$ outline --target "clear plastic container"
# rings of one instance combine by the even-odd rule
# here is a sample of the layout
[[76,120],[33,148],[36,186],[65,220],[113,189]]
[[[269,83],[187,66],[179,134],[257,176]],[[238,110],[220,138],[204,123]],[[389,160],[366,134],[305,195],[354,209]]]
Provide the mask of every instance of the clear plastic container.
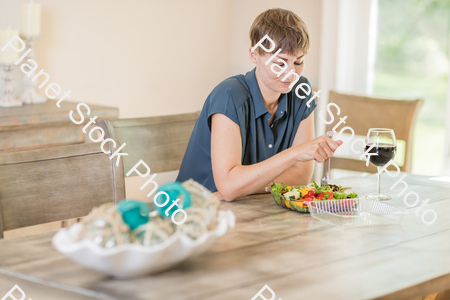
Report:
[[329,201],[312,201],[307,203],[311,216],[326,223],[337,226],[372,226],[381,225],[398,224],[402,221],[404,214],[408,213],[408,210],[402,208],[393,206],[384,202],[368,199],[360,198],[358,199],[328,200]]

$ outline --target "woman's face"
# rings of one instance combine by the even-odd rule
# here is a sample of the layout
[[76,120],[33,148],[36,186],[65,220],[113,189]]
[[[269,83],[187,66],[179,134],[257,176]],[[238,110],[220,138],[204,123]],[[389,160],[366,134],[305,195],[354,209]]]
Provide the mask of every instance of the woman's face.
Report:
[[[267,88],[277,93],[288,93],[291,89],[289,86],[298,78],[290,71],[293,70],[298,76],[302,75],[304,68],[304,55],[303,51],[299,50],[296,55],[289,55],[286,53],[281,52],[266,65],[266,62],[274,55],[270,53],[265,53],[264,55],[260,55],[257,51],[252,52],[250,47],[250,58],[256,65],[256,72],[259,79],[265,86]],[[286,65],[288,67],[281,73],[280,73]],[[284,77],[290,73],[290,75],[286,78]]]

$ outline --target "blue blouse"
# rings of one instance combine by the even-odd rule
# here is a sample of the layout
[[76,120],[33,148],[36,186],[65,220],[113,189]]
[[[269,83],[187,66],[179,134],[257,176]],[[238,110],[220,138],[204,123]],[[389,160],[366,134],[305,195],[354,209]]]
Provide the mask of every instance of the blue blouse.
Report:
[[300,87],[298,94],[306,99],[300,99],[295,93],[296,86],[303,83],[311,84],[303,75],[289,93],[281,94],[276,112],[271,126],[269,126],[269,119],[272,115],[265,106],[255,74],[255,69],[243,75],[239,75],[228,78],[215,87],[206,100],[192,133],[176,180],[182,182],[191,178],[198,182],[213,192],[217,191],[212,172],[211,155],[211,116],[216,113],[223,114],[239,126],[242,140],[242,165],[248,165],[260,162],[292,146],[295,135],[300,122],[308,117],[317,105],[313,100],[308,108],[306,104],[312,96],[312,91],[307,97]]

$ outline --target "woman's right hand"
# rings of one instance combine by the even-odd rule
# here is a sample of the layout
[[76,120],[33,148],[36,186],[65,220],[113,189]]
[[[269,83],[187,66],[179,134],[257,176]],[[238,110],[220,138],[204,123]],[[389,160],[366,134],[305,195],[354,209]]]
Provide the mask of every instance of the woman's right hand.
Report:
[[312,160],[322,163],[333,156],[334,153],[339,146],[344,142],[340,140],[335,141],[328,137],[323,135],[313,140],[299,145],[292,148],[296,153],[297,160],[300,162],[304,162]]

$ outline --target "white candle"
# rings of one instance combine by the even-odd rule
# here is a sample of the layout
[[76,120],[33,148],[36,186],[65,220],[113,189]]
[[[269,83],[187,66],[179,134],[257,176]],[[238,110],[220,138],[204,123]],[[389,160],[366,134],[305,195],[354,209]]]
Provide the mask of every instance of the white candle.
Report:
[[36,36],[40,34],[41,4],[31,2],[27,4],[21,4],[21,35],[25,37]]
[[[15,51],[10,47],[6,47],[5,51],[1,51],[1,50],[14,36],[19,34],[19,30],[11,30],[10,28],[7,30],[0,30],[0,64],[9,64],[9,65],[13,64],[17,61],[19,57],[19,53]],[[17,49],[21,48],[18,40],[14,40],[13,46]]]

